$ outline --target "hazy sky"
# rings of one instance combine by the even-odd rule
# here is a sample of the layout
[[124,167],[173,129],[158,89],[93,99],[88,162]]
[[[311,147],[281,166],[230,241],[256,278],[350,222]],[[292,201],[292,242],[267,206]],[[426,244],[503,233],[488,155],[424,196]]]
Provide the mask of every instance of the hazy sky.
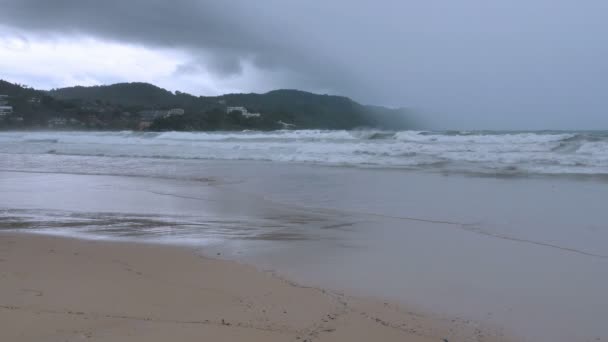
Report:
[[104,84],[128,81],[147,81],[172,90],[180,90],[199,95],[212,95],[228,92],[262,92],[277,88],[297,88],[317,92],[347,95],[360,102],[414,108],[438,129],[608,129],[608,0],[399,0],[254,0],[165,0],[0,0],[0,78],[44,89],[62,86]]

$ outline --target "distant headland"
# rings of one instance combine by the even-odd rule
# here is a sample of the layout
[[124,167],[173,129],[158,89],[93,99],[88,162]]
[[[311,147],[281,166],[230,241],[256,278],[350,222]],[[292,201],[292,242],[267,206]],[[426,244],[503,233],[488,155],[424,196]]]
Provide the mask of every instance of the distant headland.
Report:
[[297,90],[276,90],[261,94],[227,94],[219,96],[196,96],[178,91],[172,92],[147,83],[123,83],[89,87],[77,86],[43,91],[0,80],[0,129],[115,130],[186,131],[304,129],[350,129],[361,128],[406,129],[415,126],[407,109],[392,109],[387,107],[363,105],[343,96],[323,95]]

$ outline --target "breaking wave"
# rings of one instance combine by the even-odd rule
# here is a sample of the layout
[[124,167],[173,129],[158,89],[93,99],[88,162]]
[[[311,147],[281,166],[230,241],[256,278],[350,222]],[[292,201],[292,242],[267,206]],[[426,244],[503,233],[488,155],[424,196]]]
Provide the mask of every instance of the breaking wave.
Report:
[[454,131],[441,132],[431,131],[389,131],[367,130],[352,131],[334,130],[283,130],[266,132],[253,131],[237,132],[134,132],[130,131],[114,132],[10,132],[0,133],[0,153],[10,154],[88,156],[99,156],[119,158],[250,160],[312,163],[325,165],[370,166],[513,174],[577,174],[608,175],[608,132],[526,132]]

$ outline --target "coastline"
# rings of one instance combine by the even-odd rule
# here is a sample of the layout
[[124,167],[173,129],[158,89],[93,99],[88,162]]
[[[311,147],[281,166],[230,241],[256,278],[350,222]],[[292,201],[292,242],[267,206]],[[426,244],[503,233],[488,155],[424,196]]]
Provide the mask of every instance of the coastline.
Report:
[[191,248],[140,243],[86,240],[23,233],[1,232],[0,240],[0,340],[15,341],[112,341],[116,340],[139,341],[165,341],[172,338],[181,341],[209,340],[218,341],[366,341],[374,339],[385,341],[509,341],[501,332],[491,332],[470,321],[444,318],[409,311],[398,304],[350,296],[317,288],[301,286],[272,274],[235,262],[202,257]]

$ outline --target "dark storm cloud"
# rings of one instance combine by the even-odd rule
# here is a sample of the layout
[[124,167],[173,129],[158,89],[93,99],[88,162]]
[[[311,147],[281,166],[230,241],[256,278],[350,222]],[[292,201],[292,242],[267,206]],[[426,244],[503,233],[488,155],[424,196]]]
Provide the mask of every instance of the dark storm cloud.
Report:
[[256,39],[250,32],[239,27],[239,15],[235,13],[233,20],[229,20],[218,4],[190,1],[132,0],[128,1],[114,0],[59,0],[55,1],[33,0],[18,0],[14,1],[1,1],[2,7],[0,14],[3,23],[46,34],[82,34],[98,36],[109,39],[147,45],[198,49],[205,48],[227,58],[218,58],[216,64],[221,74],[239,71],[234,61],[246,54],[268,48],[264,41]]
[[58,35],[82,34],[147,46],[179,48],[192,53],[192,62],[179,66],[175,73],[190,73],[205,67],[220,76],[240,75],[246,61],[274,76],[264,80],[271,85],[340,93],[364,102],[420,108],[437,127],[514,129],[519,128],[608,128],[608,119],[604,98],[608,88],[608,53],[606,16],[608,5],[606,1],[524,0],[498,1],[477,0],[445,1],[438,0],[324,1],[319,0],[297,1],[270,0],[174,1],[0,0],[0,23],[25,30]]
[[[54,1],[38,0],[0,0],[1,7],[0,16],[1,23],[46,35],[62,35],[79,34],[90,35],[107,39],[150,46],[186,49],[194,55],[191,61],[178,67],[175,74],[205,69],[219,76],[233,76],[242,73],[244,62],[249,62],[258,68],[280,72],[283,76],[275,76],[276,80],[264,80],[282,86],[339,92],[347,91],[356,82],[346,70],[329,55],[324,56],[322,51],[310,50],[311,41],[305,37],[291,36],[290,27],[298,21],[298,11],[283,7],[282,2],[262,2],[243,0],[209,1],[174,0],[170,1],[148,0],[58,0]],[[345,86],[341,88],[338,80],[346,81]],[[288,75],[294,82],[287,80]]]

